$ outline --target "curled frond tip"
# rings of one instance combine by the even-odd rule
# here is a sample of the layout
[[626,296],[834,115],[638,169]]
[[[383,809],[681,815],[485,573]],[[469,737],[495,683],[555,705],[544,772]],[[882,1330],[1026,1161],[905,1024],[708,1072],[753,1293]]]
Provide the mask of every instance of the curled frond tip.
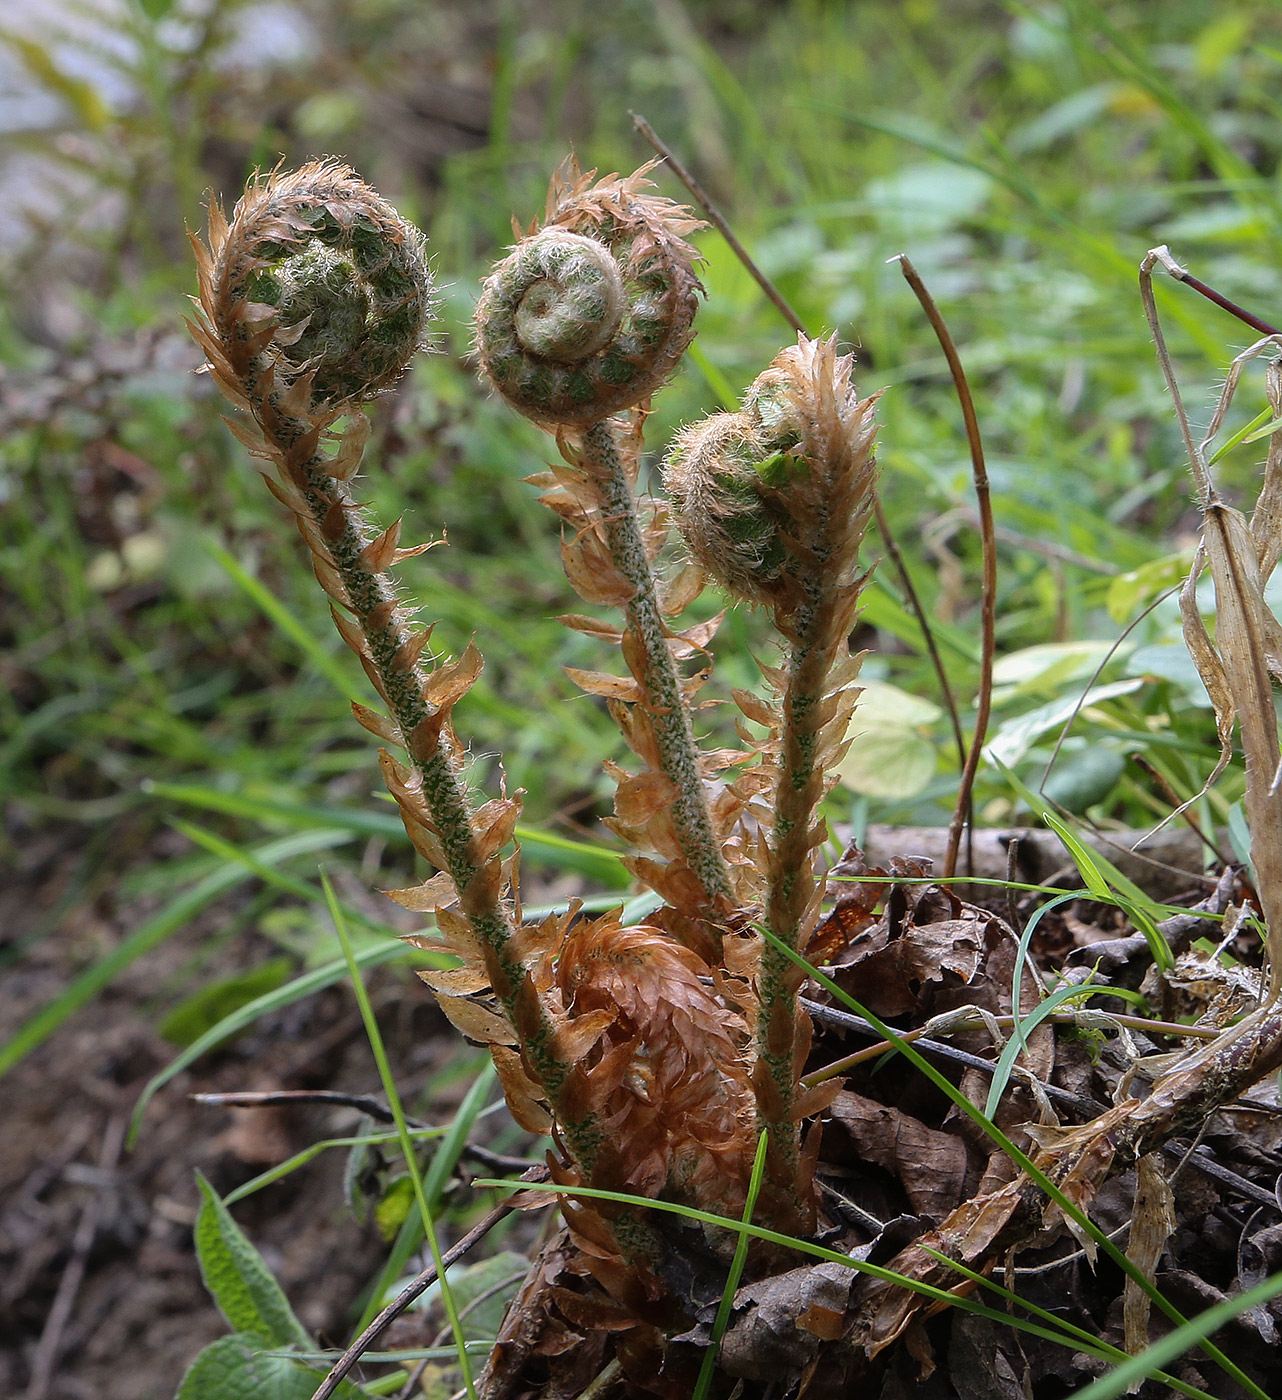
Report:
[[201,341],[221,386],[232,397],[251,401],[270,388],[285,389],[309,376],[310,409],[335,409],[372,398],[398,380],[417,350],[424,347],[435,300],[423,236],[345,163],[320,159],[294,171],[255,175],[228,220],[217,202],[210,202],[208,249],[199,246]]

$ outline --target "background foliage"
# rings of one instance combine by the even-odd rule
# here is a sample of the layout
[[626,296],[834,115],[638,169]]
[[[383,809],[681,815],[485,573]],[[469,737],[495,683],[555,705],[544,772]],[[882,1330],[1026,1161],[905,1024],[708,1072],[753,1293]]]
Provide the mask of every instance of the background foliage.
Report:
[[[890,256],[908,251],[941,303],[973,378],[988,447],[1002,551],[995,753],[1036,788],[1062,728],[1091,690],[1046,779],[1047,793],[1098,821],[1142,826],[1196,791],[1215,760],[1213,714],[1181,645],[1173,599],[1142,612],[1181,576],[1193,539],[1181,454],[1133,288],[1140,255],[1162,241],[1206,279],[1269,320],[1280,314],[1282,24],[1272,3],[1003,3],[689,3],[420,5],[403,0],[258,5],[129,0],[89,8],[69,3],[0,28],[9,132],[0,167],[1,276],[0,781],[5,791],[4,856],[15,880],[2,960],[25,977],[0,1043],[0,1069],[57,1049],[70,1017],[104,994],[110,1014],[136,1016],[177,1047],[338,955],[314,873],[320,850],[348,892],[404,883],[412,860],[345,700],[365,693],[273,504],[226,428],[178,322],[193,279],[183,228],[200,226],[205,190],[233,199],[251,168],[331,152],[347,158],[429,234],[445,296],[436,351],[378,409],[364,492],[384,518],[405,509],[407,538],[449,534],[408,579],[455,653],[476,633],[488,664],[464,716],[483,779],[501,750],[510,784],[527,789],[527,825],[549,836],[596,844],[608,792],[599,765],[619,744],[607,719],[563,677],[562,665],[596,665],[593,645],[554,623],[573,603],[559,566],[556,525],[520,480],[547,459],[549,443],[477,389],[468,324],[479,274],[542,201],[548,172],[572,143],[586,165],[627,171],[647,157],[628,112],[643,112],[698,174],[813,333],[834,329],[859,351],[863,389],[884,386],[880,456],[885,506],[965,707],[974,693],[978,562],[964,444],[941,356]],[[864,620],[871,694],[865,746],[833,811],[842,820],[932,824],[947,818],[957,771],[935,681],[891,571],[882,565]],[[708,298],[694,356],[657,404],[649,441],[736,395],[790,335],[719,238],[700,236]],[[1168,285],[1160,298],[1194,403],[1243,342],[1241,327]],[[608,858],[531,840],[532,899],[614,878]],[[760,619],[736,613],[721,632],[717,685],[751,685]],[[175,937],[182,947],[137,1002],[110,992],[122,969]],[[385,957],[393,912],[352,892],[358,955]],[[989,824],[1017,819],[1018,801],[996,765],[984,766],[978,808]],[[1250,500],[1261,446],[1244,444],[1220,464],[1225,487]],[[1258,370],[1250,373],[1233,428],[1264,406]],[[1203,804],[1213,825],[1232,817],[1232,779]]]

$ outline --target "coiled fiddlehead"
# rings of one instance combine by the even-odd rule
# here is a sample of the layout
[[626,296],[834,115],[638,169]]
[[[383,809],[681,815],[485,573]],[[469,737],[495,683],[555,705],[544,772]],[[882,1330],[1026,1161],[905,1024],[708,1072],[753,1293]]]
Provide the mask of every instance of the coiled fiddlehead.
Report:
[[[473,1032],[521,1047],[498,1066],[509,1094],[533,1113],[536,1100],[550,1100],[577,1163],[590,1171],[601,1133],[566,1087],[574,1056],[566,1049],[548,1003],[523,962],[508,868],[502,859],[520,810],[520,796],[498,798],[475,810],[463,778],[464,752],[453,730],[452,711],[480,674],[481,656],[472,646],[457,661],[433,666],[424,659],[430,630],[415,629],[386,570],[427,547],[399,548],[399,521],[376,535],[348,489],[368,434],[368,420],[354,409],[392,384],[424,341],[433,297],[421,236],[344,165],[323,162],[252,182],[228,222],[218,204],[211,204],[209,248],[193,238],[201,283],[193,334],[208,356],[210,374],[229,399],[251,415],[254,423],[228,420],[237,437],[255,454],[276,464],[275,496],[294,513],[320,583],[333,602],[335,623],[388,708],[386,715],[355,705],[358,722],[409,757],[406,764],[382,752],[383,773],[415,848],[443,873],[423,886],[393,895],[416,910],[436,913],[438,926],[475,976],[469,992],[489,981],[502,1012],[497,1021],[472,1011],[463,995],[443,996],[442,1005]],[[345,415],[348,421],[340,433],[329,426]]]
[[270,365],[279,389],[309,374],[313,409],[369,400],[393,384],[424,343],[435,300],[422,235],[345,164],[324,160],[308,164],[297,171],[253,180],[237,206],[229,226],[216,206],[210,209],[210,261],[202,271],[201,304],[238,390],[249,395]]
[[[827,830],[815,817],[846,743],[847,729],[858,694],[858,660],[847,649],[864,580],[858,551],[869,516],[876,471],[873,453],[876,396],[861,399],[851,381],[852,358],[836,354],[835,341],[798,337],[750,387],[738,413],[720,414],[683,431],[665,468],[678,526],[694,557],[739,598],[769,605],[777,628],[788,644],[787,663],[772,674],[779,705],[744,711],[771,728],[762,768],[773,778],[772,828],[762,865],[767,874],[765,923],[784,946],[803,954],[818,922],[824,883],[818,878],[816,854]],[[800,1122],[822,1103],[798,1091],[797,1076],[809,1042],[809,1022],[796,1001],[802,975],[785,955],[769,944],[762,949],[757,976],[757,1055],[754,1078],[760,1125],[770,1130],[767,1176],[796,1205],[795,1223],[811,1219],[813,1204],[799,1189]]]
[[552,182],[544,227],[531,229],[486,281],[476,313],[477,348],[484,371],[503,397],[528,418],[548,427],[586,427],[643,402],[667,379],[691,341],[700,285],[693,271],[697,255],[682,236],[700,226],[681,205],[647,192],[646,167],[623,179],[614,174],[593,184],[594,171],[583,175],[572,161],[563,165]]
[[738,600],[754,603],[771,603],[785,592],[789,558],[790,521],[787,505],[789,483],[809,469],[797,450],[800,439],[796,417],[780,400],[773,384],[762,384],[775,371],[769,370],[749,388],[741,411],[717,414],[683,429],[674,441],[664,465],[664,476],[677,525],[695,561]]

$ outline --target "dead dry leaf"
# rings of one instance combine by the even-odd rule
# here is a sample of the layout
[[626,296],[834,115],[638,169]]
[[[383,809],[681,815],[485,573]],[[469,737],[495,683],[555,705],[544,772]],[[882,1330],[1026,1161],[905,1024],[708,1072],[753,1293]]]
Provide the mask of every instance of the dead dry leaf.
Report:
[[915,1212],[941,1221],[962,1199],[967,1166],[967,1152],[963,1140],[951,1134],[929,1128],[913,1116],[848,1090],[838,1094],[829,1111],[833,1136],[845,1132],[861,1157],[878,1165],[899,1179]]

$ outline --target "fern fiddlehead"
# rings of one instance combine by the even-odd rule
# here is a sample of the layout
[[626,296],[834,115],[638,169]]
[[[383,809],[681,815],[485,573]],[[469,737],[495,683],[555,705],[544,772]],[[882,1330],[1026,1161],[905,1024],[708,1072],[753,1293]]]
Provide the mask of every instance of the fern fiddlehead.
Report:
[[[261,377],[271,370],[274,387],[281,390],[302,379],[310,385],[308,412],[314,416],[372,399],[400,378],[414,354],[423,347],[436,299],[422,235],[347,167],[327,160],[251,182],[228,224],[216,204],[210,211],[210,254],[202,265],[200,304],[219,352],[210,362],[222,388],[233,398],[262,398]],[[221,359],[230,374],[219,375]]]
[[[871,510],[876,396],[860,398],[851,381],[852,358],[837,356],[834,341],[800,337],[748,389],[740,411],[713,417],[682,431],[664,470],[679,528],[695,558],[738,599],[768,606],[789,650],[785,666],[775,674],[778,708],[751,712],[773,731],[765,751],[773,776],[769,840],[763,852],[766,924],[784,946],[803,953],[819,919],[822,883],[817,877],[816,853],[827,832],[817,810],[833,780],[828,776],[846,748],[846,733],[857,696],[858,660],[846,648],[865,577],[858,552]],[[803,1225],[812,1211],[799,1178],[799,1122],[824,1105],[813,1093],[799,1094],[798,1080],[810,1038],[808,1021],[796,1002],[802,974],[771,944],[759,951],[755,1081],[759,1123],[771,1132],[768,1172],[786,1198],[790,1193]]]
[[672,658],[676,638],[663,619],[650,562],[658,543],[640,526],[633,493],[637,448],[610,415],[645,406],[688,348],[699,294],[695,252],[684,236],[700,225],[683,207],[648,192],[647,166],[626,178],[595,179],[568,162],[553,179],[544,226],[533,228],[489,276],[477,307],[476,340],[482,367],[497,390],[513,407],[558,437],[574,475],[558,472],[555,489],[544,497],[578,532],[565,551],[572,583],[590,601],[622,603],[628,626],[619,638],[636,690],[624,697],[614,688],[615,713],[630,745],[664,787],[666,801],[626,835],[643,835],[670,863],[661,872],[648,867],[645,876],[667,898],[676,885],[694,886],[703,914],[695,919],[673,919],[673,932],[712,957],[720,952],[720,928],[738,904],[704,786],[707,770],[694,744],[686,690]]
[[[335,623],[387,706],[387,715],[356,705],[356,717],[371,733],[407,751],[408,765],[383,751],[382,769],[415,848],[443,873],[422,887],[394,893],[412,909],[435,913],[448,947],[464,959],[465,970],[439,998],[448,1015],[475,1030],[479,1018],[464,993],[492,985],[507,1025],[494,1034],[521,1047],[498,1065],[517,1116],[532,1119],[542,1098],[560,1109],[574,1060],[561,1046],[555,1015],[526,965],[502,857],[520,811],[519,796],[498,798],[474,810],[462,775],[465,757],[453,729],[452,710],[480,674],[481,658],[473,646],[456,662],[430,666],[422,660],[431,630],[414,629],[386,569],[427,547],[399,548],[399,521],[376,535],[348,490],[368,434],[368,421],[357,409],[393,384],[425,342],[434,296],[422,236],[347,167],[327,161],[252,181],[229,222],[216,202],[210,209],[209,247],[195,240],[200,290],[192,333],[209,358],[209,371],[226,396],[254,420],[230,422],[240,441],[278,468],[272,491],[293,513],[311,553],[316,576],[334,603]],[[590,1164],[601,1135],[589,1116],[572,1108],[560,1115],[564,1138],[577,1161]]]
[[699,225],[678,205],[645,192],[644,170],[624,179],[612,177],[596,184],[572,171],[554,183],[545,225],[520,241],[487,279],[476,313],[477,347],[484,371],[503,397],[523,414],[548,427],[585,428],[643,402],[667,379],[690,343],[700,287],[694,272],[695,253],[682,236]]

